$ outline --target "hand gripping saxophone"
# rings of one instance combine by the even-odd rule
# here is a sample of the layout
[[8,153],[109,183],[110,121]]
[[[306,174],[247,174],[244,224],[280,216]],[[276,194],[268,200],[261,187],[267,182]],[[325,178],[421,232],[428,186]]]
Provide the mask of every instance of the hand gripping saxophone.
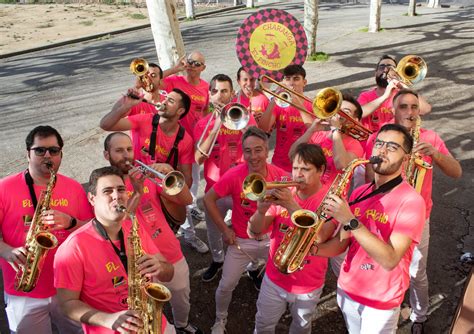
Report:
[[[164,303],[170,300],[171,296],[171,292],[164,285],[150,282],[149,279],[141,275],[137,269],[137,260],[144,255],[140,239],[138,232],[139,228],[139,223],[134,213],[130,213],[130,217],[132,221],[132,227],[128,239],[128,253],[127,257],[128,267],[128,297],[127,301],[129,309],[138,312],[144,326],[137,334],[161,334],[162,320],[162,310]],[[121,206],[117,208],[120,211],[126,211],[125,207]]]
[[348,186],[354,170],[358,166],[362,164],[372,163],[373,164],[381,161],[380,157],[371,157],[370,160],[358,159],[353,159],[344,170],[342,174],[338,174],[315,213],[304,209],[296,210],[291,216],[291,220],[294,225],[288,228],[283,239],[274,256],[274,263],[280,272],[285,274],[289,274],[302,269],[305,263],[304,260],[315,242],[320,230],[328,218],[323,211],[324,208],[322,203],[332,194],[340,197],[345,195]]
[[50,171],[50,178],[46,190],[42,191],[35,210],[25,241],[26,259],[25,263],[21,265],[19,270],[16,274],[15,283],[15,288],[17,291],[30,292],[35,288],[45,260],[48,251],[57,247],[58,241],[56,237],[45,229],[41,221],[43,212],[49,210],[52,193],[56,180],[56,174],[52,167],[51,162],[47,166]]
[[411,134],[413,138],[413,149],[408,162],[405,169],[405,176],[408,183],[420,194],[423,183],[424,177],[428,169],[432,169],[432,165],[424,161],[419,153],[414,151],[415,146],[419,143],[421,121],[420,117],[417,117],[415,127],[412,129]]

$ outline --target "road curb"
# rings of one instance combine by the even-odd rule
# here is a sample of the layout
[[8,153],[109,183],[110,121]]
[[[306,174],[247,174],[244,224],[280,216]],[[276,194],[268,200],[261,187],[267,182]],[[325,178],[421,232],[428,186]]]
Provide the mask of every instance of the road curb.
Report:
[[[46,50],[72,44],[98,39],[109,36],[116,35],[133,31],[150,28],[150,24],[143,25],[127,28],[91,35],[64,41],[42,46],[13,52],[10,53],[0,54],[0,59],[4,59],[17,56],[34,52]],[[211,15],[230,11],[239,10],[247,7],[243,4],[241,5],[235,6],[227,8],[223,8],[211,11],[200,13],[195,15],[195,19],[197,19]],[[185,21],[186,17],[183,16],[178,18],[179,21]]]

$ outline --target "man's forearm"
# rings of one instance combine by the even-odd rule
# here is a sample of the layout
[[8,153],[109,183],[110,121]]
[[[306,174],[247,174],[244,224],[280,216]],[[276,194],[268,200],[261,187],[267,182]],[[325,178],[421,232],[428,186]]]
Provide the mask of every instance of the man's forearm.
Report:
[[107,318],[109,314],[98,310],[79,300],[70,300],[65,302],[61,305],[61,309],[66,316],[71,319],[78,322],[87,324],[97,326],[107,327]]

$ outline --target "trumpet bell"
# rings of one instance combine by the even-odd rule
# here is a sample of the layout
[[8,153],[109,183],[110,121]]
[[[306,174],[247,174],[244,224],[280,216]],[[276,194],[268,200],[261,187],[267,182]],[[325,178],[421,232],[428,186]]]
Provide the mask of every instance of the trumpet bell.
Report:
[[185,183],[184,175],[181,172],[177,171],[172,171],[166,175],[162,182],[162,187],[164,192],[169,195],[172,196],[176,195],[180,193],[184,187]]
[[419,56],[413,55],[407,55],[401,59],[397,66],[395,70],[399,77],[400,81],[409,86],[416,84],[422,81],[426,77],[427,71],[427,65],[423,58]]
[[233,130],[242,130],[248,125],[250,116],[249,117],[249,113],[244,105],[237,103],[228,103],[222,110],[220,115],[222,124],[228,129]]
[[252,201],[256,201],[264,198],[266,191],[266,186],[265,181],[262,176],[256,173],[251,173],[244,179],[243,186],[243,190],[245,197]]
[[135,75],[140,77],[146,74],[149,68],[148,62],[145,59],[141,58],[136,58],[134,59],[133,59],[130,65],[130,71]]
[[313,103],[313,113],[320,119],[327,119],[335,115],[339,110],[343,99],[342,94],[339,90],[332,87],[328,87],[319,91]]

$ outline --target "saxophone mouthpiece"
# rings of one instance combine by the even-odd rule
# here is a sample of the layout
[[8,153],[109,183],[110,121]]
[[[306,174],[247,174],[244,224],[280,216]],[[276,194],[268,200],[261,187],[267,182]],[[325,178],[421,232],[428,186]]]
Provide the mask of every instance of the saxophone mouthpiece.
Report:
[[123,205],[117,205],[115,208],[117,212],[122,213],[127,211],[127,208]]
[[374,164],[378,164],[382,162],[384,160],[378,156],[373,156],[369,159],[369,163]]

